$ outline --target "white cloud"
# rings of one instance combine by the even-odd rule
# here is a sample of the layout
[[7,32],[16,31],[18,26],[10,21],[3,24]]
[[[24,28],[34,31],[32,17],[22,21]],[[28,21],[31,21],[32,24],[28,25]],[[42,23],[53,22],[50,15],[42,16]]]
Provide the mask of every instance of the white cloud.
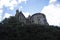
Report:
[[17,9],[20,11],[21,11],[23,7],[21,6]]
[[[49,3],[49,5],[44,7],[41,12],[45,14],[48,22],[50,25],[56,25],[60,26],[59,23],[60,25],[60,14],[59,16],[60,12],[60,4],[56,3]],[[52,1],[52,0],[49,2],[56,2],[56,0]]]
[[3,18],[4,20],[4,18],[8,18],[13,15],[10,15],[12,14],[7,13],[6,12]]
[[22,9],[24,7],[21,6],[20,8]]
[[57,1],[58,0],[49,0],[49,3],[53,3]]
[[11,10],[12,10],[15,8],[13,7],[8,8]]
[[25,2],[25,4],[27,0],[18,0],[18,3]]
[[[2,10],[3,6],[4,6],[11,10],[13,10],[15,6],[19,4],[23,2],[26,2],[28,0],[17,0],[19,1],[15,0],[0,0],[0,21],[2,17],[1,15],[2,15],[3,8]],[[6,13],[5,14],[4,18],[7,17],[7,18],[11,15],[7,13]],[[18,7],[19,6],[17,6],[17,7]],[[21,8],[22,8],[22,7],[21,6]],[[9,16],[6,16],[7,15]]]
[[31,14],[29,12],[23,12],[23,13],[26,18]]
[[0,8],[4,7],[2,6],[11,7],[10,9],[13,10],[15,6],[16,5],[20,4],[22,2],[26,2],[28,0],[17,0],[19,1],[15,0],[0,0]]
[[0,22],[1,20],[3,11],[4,10],[0,9]]
[[4,10],[0,9],[0,15],[2,15],[3,11]]

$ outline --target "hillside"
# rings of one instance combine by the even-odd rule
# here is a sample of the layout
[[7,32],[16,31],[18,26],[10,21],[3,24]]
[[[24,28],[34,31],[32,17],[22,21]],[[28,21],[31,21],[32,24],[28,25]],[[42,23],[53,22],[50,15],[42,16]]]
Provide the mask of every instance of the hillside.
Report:
[[32,24],[26,25],[28,24],[24,24],[20,22],[19,22],[14,18],[16,17],[13,17],[9,18],[7,20],[7,18],[3,20],[0,24],[0,40],[60,40],[60,27],[56,26],[46,25]]
[[22,26],[18,25],[15,25],[11,24],[13,25],[0,24],[0,40],[60,40],[60,28],[56,26],[49,26],[37,25],[26,25]]

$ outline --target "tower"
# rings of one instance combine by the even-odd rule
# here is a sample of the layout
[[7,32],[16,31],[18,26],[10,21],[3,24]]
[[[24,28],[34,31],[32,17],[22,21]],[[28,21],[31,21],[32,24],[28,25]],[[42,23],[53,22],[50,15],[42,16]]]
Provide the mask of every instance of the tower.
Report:
[[19,10],[17,8],[15,16],[18,16],[19,14]]

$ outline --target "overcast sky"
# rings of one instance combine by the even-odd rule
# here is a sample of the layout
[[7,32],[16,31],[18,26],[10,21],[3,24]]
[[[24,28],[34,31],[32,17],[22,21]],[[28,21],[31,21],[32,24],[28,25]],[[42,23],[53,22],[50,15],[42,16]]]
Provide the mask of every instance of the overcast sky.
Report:
[[15,12],[17,8],[20,12],[21,10],[25,16],[28,17],[28,15],[34,15],[32,14],[40,12],[46,15],[47,22],[51,25],[55,25],[60,26],[60,0],[0,0],[0,21],[5,18],[9,18],[9,16],[14,16],[16,12]]

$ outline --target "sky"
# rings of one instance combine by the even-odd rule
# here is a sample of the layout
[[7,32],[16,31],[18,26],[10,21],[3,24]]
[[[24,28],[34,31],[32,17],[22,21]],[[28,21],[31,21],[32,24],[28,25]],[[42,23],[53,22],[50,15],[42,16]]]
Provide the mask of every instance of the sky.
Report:
[[47,22],[51,25],[60,26],[60,14],[59,16],[60,12],[60,0],[0,0],[0,21],[1,21],[5,18],[9,18],[10,16],[14,16],[16,13],[17,8],[20,12],[21,10],[25,16],[25,17],[29,17],[27,16],[32,15],[36,13],[42,13],[46,15]]

